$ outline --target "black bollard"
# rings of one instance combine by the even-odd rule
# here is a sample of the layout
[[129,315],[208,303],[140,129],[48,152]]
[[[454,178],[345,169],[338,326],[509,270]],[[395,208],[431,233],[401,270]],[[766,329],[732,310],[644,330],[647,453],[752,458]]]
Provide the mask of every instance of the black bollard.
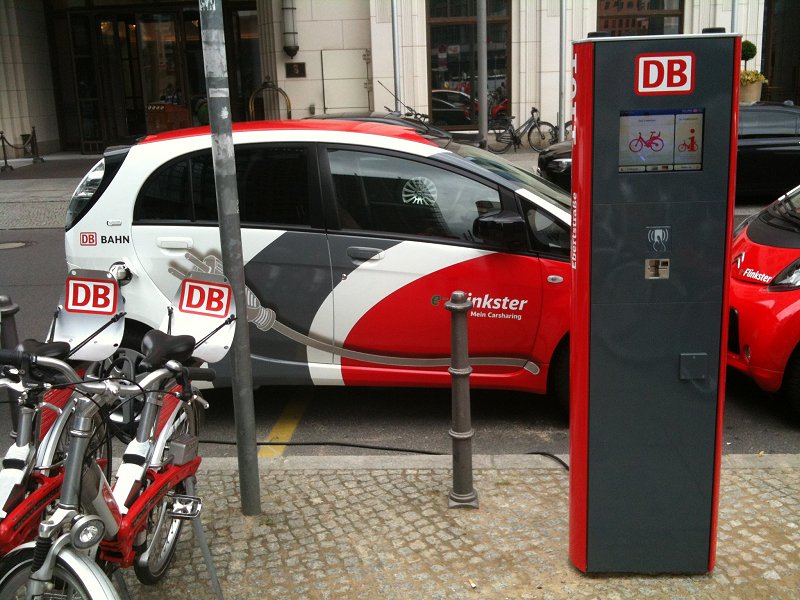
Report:
[[[14,315],[19,311],[19,306],[14,303],[9,296],[0,295],[0,348],[5,349],[16,349],[19,343],[18,334]],[[16,400],[16,393],[6,389],[2,389],[0,393],[6,395],[5,399],[9,400],[9,405],[11,412],[11,437],[16,439],[16,428],[19,412],[19,405],[13,400]]]
[[451,324],[451,365],[449,369],[452,380],[452,427],[449,432],[452,439],[453,459],[453,487],[449,494],[449,508],[479,508],[478,495],[473,486],[472,459],[472,440],[474,433],[471,423],[470,396],[469,377],[472,371],[469,360],[467,324],[468,312],[474,306],[463,291],[455,291],[445,306],[452,313]]

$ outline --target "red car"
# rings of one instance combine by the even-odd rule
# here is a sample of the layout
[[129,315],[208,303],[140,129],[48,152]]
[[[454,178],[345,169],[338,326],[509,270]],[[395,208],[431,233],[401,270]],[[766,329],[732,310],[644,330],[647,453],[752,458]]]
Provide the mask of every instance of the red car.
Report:
[[732,269],[731,273],[730,320],[728,352],[728,364],[750,376],[765,391],[778,392],[787,400],[794,410],[800,413],[800,187],[797,187],[739,225],[734,233]]

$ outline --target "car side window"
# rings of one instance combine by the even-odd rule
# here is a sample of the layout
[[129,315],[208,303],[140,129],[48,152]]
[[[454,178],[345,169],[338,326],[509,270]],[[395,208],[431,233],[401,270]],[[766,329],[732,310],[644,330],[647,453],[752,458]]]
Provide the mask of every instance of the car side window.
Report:
[[570,232],[568,227],[539,207],[526,202],[526,219],[530,228],[534,251],[566,258],[569,256],[570,244]]
[[497,189],[450,171],[403,158],[367,152],[331,149],[328,153],[339,219],[343,228],[396,234],[425,236],[481,243],[474,231],[475,220],[482,214],[501,208],[499,193]]
[[[307,150],[303,147],[257,146],[236,147],[236,172],[241,221],[243,225],[252,224],[308,226],[310,219]],[[140,192],[134,213],[134,221],[217,221],[216,192],[213,163],[210,151],[203,151],[164,166],[150,177]]]

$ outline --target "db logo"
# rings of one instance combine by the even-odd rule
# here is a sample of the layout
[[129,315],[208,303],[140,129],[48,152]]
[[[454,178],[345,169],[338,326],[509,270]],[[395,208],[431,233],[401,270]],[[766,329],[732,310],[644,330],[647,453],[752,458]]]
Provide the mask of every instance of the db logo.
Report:
[[82,246],[97,246],[97,234],[94,232],[81,232],[79,235],[79,244]]
[[68,278],[66,283],[65,308],[68,312],[107,315],[112,315],[116,313],[117,303],[117,293],[118,289],[116,283],[112,281],[101,280]]
[[636,56],[635,94],[640,95],[667,95],[690,94],[694,91],[695,77],[695,55],[691,53],[669,53],[667,54],[644,54]]
[[193,280],[184,280],[182,284],[179,307],[180,312],[223,318],[227,317],[230,306],[232,291],[229,285],[204,282]]

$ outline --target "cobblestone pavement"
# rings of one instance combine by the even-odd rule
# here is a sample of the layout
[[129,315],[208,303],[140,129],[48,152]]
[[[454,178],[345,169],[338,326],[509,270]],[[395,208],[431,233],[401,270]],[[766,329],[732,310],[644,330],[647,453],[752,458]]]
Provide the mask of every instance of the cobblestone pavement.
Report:
[[[258,598],[455,599],[667,598],[674,599],[797,599],[800,588],[800,459],[765,457],[761,462],[725,457],[721,485],[717,563],[712,574],[696,576],[585,576],[568,562],[568,473],[543,461],[520,456],[522,467],[475,469],[475,485],[480,501],[480,509],[447,509],[447,494],[452,484],[450,469],[439,464],[427,469],[399,458],[394,468],[358,468],[330,465],[321,468],[261,468],[262,515],[248,518],[241,515],[236,472],[207,467],[201,474],[197,492],[204,497],[204,525],[227,600]],[[163,583],[147,589],[128,577],[131,598],[213,598],[199,549],[185,532],[174,566]]]

